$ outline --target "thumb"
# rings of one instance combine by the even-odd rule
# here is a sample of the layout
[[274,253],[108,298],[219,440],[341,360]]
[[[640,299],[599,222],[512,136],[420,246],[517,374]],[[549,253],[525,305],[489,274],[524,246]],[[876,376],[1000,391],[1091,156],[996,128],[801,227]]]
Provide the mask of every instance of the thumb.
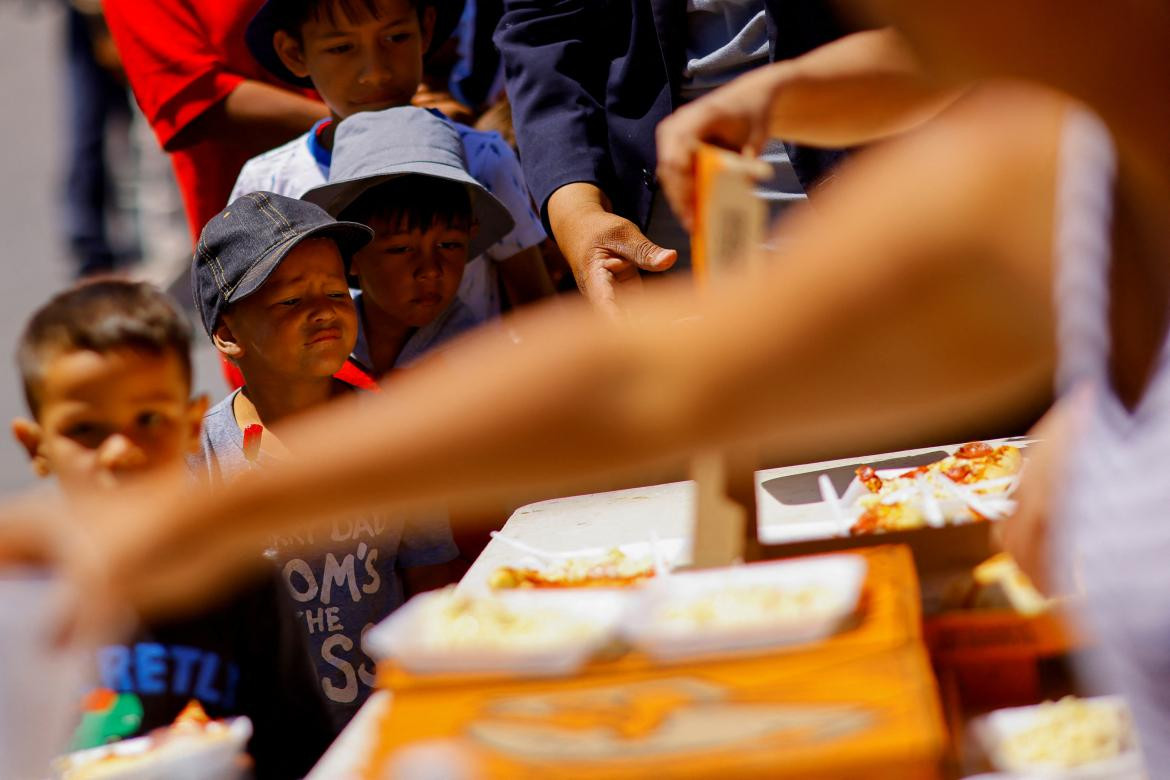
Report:
[[642,270],[657,272],[665,271],[674,265],[678,258],[678,251],[661,247],[639,233],[631,241],[627,242],[623,255]]

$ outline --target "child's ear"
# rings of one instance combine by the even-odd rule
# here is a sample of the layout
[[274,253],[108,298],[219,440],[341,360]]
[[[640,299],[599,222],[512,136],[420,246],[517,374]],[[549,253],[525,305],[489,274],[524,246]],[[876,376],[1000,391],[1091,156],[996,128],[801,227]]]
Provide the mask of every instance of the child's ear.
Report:
[[422,49],[425,54],[431,46],[437,13],[434,3],[427,3],[420,20]]
[[305,61],[303,46],[301,42],[284,30],[278,30],[273,37],[274,48],[279,58],[286,68],[299,78],[307,78],[309,74]]
[[15,438],[27,453],[34,473],[39,477],[48,477],[51,473],[48,461],[41,449],[43,438],[43,432],[41,426],[32,420],[25,418],[17,418],[12,421],[12,431]]
[[216,327],[212,335],[213,342],[217,350],[226,357],[232,360],[237,360],[244,355],[244,348],[234,335],[226,321],[222,321]]
[[186,425],[189,431],[189,450],[191,454],[198,454],[201,449],[201,435],[203,419],[209,405],[209,401],[207,395],[200,395],[188,401]]

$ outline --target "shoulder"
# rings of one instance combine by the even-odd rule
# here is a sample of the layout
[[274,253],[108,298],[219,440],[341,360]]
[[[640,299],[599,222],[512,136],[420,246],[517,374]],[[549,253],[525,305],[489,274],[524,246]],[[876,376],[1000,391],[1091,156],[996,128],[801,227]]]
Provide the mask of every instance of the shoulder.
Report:
[[233,443],[242,443],[242,434],[239,430],[234,413],[234,401],[239,391],[234,391],[210,408],[203,417],[202,432],[201,436],[205,455],[210,459],[222,455],[226,447]]
[[469,168],[477,167],[488,168],[518,163],[515,153],[503,138],[497,131],[481,131],[465,125],[454,123],[460,134]]
[[305,133],[280,146],[256,156],[247,161],[242,168],[233,191],[233,198],[254,191],[262,190],[291,195],[289,187],[295,187],[298,180],[305,179],[312,173],[315,162],[308,146],[308,134]]

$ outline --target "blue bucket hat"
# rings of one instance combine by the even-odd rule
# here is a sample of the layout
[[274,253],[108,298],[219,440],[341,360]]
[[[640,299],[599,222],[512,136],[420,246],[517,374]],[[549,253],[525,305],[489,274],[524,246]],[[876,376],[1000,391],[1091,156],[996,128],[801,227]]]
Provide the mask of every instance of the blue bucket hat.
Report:
[[[278,28],[279,5],[287,3],[291,0],[267,0],[249,23],[245,31],[245,41],[254,58],[268,71],[287,83],[302,87],[313,87],[310,79],[296,76],[283,63],[277,53],[274,44],[274,36]],[[429,57],[448,40],[458,25],[465,6],[465,0],[417,0],[422,7],[431,6],[437,9],[431,43],[423,57]]]
[[469,196],[472,214],[479,228],[469,243],[469,257],[477,257],[513,230],[515,222],[507,208],[466,171],[463,143],[458,131],[450,121],[428,110],[414,107],[396,107],[380,111],[355,114],[340,123],[336,130],[328,183],[307,191],[302,198],[323,208],[336,217],[369,189],[396,177],[411,175],[424,175],[448,180],[463,185]]
[[221,316],[228,307],[258,290],[293,249],[307,239],[326,238],[334,240],[346,261],[373,238],[373,231],[358,223],[337,221],[322,209],[310,203],[267,192],[253,192],[236,199],[206,224],[201,233],[193,258],[191,273],[191,285],[195,304],[208,336],[212,335]]

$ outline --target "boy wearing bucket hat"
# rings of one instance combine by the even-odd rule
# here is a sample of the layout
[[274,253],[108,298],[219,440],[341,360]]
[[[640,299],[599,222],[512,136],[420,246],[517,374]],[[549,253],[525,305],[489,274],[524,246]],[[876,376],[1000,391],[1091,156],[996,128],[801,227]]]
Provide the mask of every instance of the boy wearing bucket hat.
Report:
[[[257,191],[236,200],[204,227],[192,267],[192,286],[202,322],[220,353],[240,368],[245,384],[204,415],[199,470],[205,469],[213,484],[235,479],[287,455],[272,430],[285,420],[353,390],[333,377],[354,347],[357,334],[356,313],[348,291],[346,268],[352,257],[371,240],[371,230],[359,224],[336,221],[315,204]],[[444,518],[408,519],[369,515],[335,520],[328,540],[314,539],[311,533],[272,540],[267,554],[279,567],[298,609],[297,622],[303,627],[321,689],[337,728],[345,725],[372,690],[374,665],[361,649],[361,634],[403,602],[407,590],[423,589],[450,575],[443,565],[459,556]]]
[[[459,3],[418,0],[268,0],[255,17],[247,30],[247,41],[256,59],[289,84],[314,86],[331,111],[331,118],[318,123],[310,132],[249,161],[241,172],[231,197],[260,189],[296,197],[328,181],[336,129],[342,120],[367,112],[408,105],[421,79],[423,51],[440,35],[446,35],[459,16]],[[512,304],[523,304],[551,294],[553,290],[538,247],[546,237],[514,153],[497,133],[486,133],[455,124],[464,146],[468,172],[504,203],[514,219],[513,229],[472,260],[461,286],[460,297],[480,320],[499,314],[501,281]],[[388,146],[398,142],[391,135],[381,141]]]
[[[513,229],[513,219],[504,205],[469,175],[464,166],[463,145],[454,126],[424,109],[405,107],[355,115],[338,127],[329,182],[306,193],[302,199],[318,204],[335,216],[366,225],[374,231],[374,241],[354,254],[350,272],[359,285],[353,292],[359,315],[359,336],[354,361],[374,377],[382,377],[392,369],[406,365],[477,323],[477,318],[456,295],[467,261]],[[392,146],[382,142],[388,136],[397,140]]]

